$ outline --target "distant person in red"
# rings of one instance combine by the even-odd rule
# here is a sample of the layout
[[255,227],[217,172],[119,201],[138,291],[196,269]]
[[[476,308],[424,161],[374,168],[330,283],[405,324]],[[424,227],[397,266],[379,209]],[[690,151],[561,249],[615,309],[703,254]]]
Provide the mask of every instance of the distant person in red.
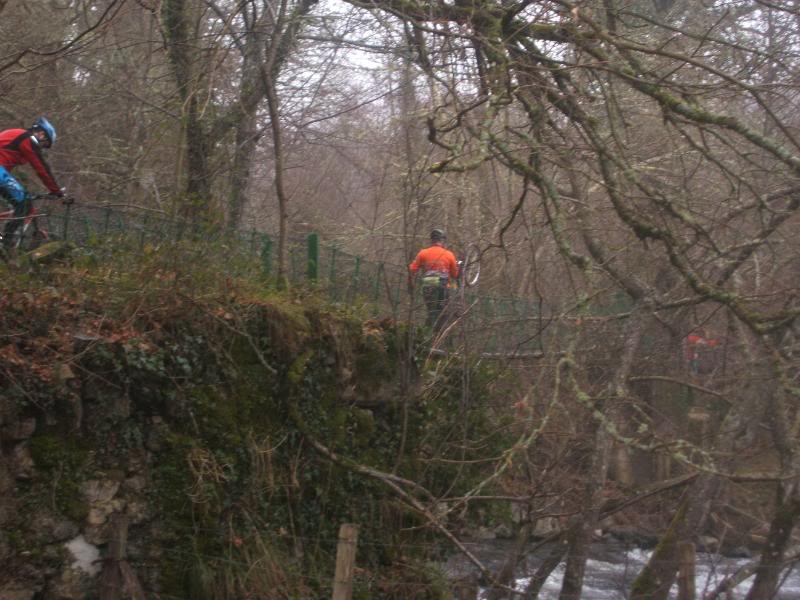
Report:
[[426,325],[436,330],[441,326],[440,318],[448,298],[448,289],[451,280],[456,280],[459,272],[458,264],[453,253],[444,247],[446,236],[443,230],[437,228],[432,230],[430,237],[430,245],[420,250],[413,262],[409,266],[410,277],[409,282],[413,289],[414,279],[420,272],[422,276],[422,291],[427,309]]
[[718,340],[710,337],[704,327],[694,331],[687,336],[685,340],[685,354],[690,373],[694,375],[707,374],[713,370],[714,362],[713,355],[714,351],[719,345]]
[[30,128],[26,129],[17,128],[0,131],[0,195],[13,207],[15,217],[6,224],[3,237],[4,244],[10,244],[15,230],[19,227],[28,210],[28,194],[24,187],[10,172],[16,166],[26,164],[31,165],[46,188],[55,196],[64,197],[64,191],[58,184],[42,153],[43,149],[50,148],[56,141],[56,131],[47,119],[39,116]]

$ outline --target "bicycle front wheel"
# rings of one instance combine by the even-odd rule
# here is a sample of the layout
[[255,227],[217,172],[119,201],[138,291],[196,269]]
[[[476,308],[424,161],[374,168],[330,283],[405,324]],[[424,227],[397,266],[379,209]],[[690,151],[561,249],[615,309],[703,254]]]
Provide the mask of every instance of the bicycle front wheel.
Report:
[[32,221],[25,223],[17,231],[18,237],[15,241],[15,246],[21,251],[27,252],[35,249],[47,242],[51,240],[46,224],[46,218],[42,215],[38,215]]
[[467,246],[466,251],[464,255],[462,275],[462,281],[467,287],[471,287],[477,284],[480,276],[480,258],[481,254],[480,249],[477,244],[472,243]]

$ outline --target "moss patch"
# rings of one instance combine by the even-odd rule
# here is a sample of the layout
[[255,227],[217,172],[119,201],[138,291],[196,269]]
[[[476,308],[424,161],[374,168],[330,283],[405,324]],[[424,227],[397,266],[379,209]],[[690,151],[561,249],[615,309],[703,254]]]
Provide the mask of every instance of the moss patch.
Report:
[[49,488],[50,493],[39,499],[50,498],[56,510],[73,521],[80,522],[85,519],[89,508],[81,492],[81,485],[85,479],[89,455],[88,451],[80,447],[74,440],[54,435],[39,435],[32,438],[30,442],[31,454],[41,479],[40,486]]

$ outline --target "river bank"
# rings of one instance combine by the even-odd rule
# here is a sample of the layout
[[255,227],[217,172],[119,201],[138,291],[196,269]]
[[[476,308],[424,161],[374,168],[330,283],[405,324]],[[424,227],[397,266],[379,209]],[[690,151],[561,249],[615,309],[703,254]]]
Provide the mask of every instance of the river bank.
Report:
[[[633,581],[651,555],[652,550],[639,548],[609,538],[593,543],[590,551],[582,597],[588,600],[624,600]],[[716,554],[698,552],[696,566],[696,598],[702,599],[715,588],[717,584],[751,562],[752,558],[723,556]],[[503,563],[514,542],[503,540],[477,540],[466,543],[467,547],[486,565],[496,571]],[[514,583],[515,589],[524,590],[530,578],[548,552],[547,546],[528,553]],[[776,600],[795,600],[800,598],[800,569],[791,567],[785,571]],[[558,598],[563,578],[564,566],[563,562],[551,574],[542,589],[539,600],[554,600]],[[461,555],[450,557],[445,566],[446,573],[455,579],[465,578],[475,573],[474,569]],[[752,583],[752,577],[735,588],[730,599],[744,599]],[[478,599],[485,598],[485,590],[481,588]],[[677,598],[677,584],[670,597]]]

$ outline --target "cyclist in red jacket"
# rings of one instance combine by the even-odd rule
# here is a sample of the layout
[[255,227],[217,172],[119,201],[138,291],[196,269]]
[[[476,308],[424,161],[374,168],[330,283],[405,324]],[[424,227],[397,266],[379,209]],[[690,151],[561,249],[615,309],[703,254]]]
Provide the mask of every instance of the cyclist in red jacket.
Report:
[[39,117],[29,129],[8,129],[0,132],[0,195],[14,208],[14,218],[9,220],[5,227],[3,238],[4,244],[10,244],[15,230],[19,227],[28,210],[27,202],[28,194],[24,187],[10,172],[15,166],[28,163],[33,167],[42,182],[53,195],[63,197],[65,192],[58,184],[42,153],[43,149],[52,147],[56,139],[56,131],[50,122],[44,117]]

